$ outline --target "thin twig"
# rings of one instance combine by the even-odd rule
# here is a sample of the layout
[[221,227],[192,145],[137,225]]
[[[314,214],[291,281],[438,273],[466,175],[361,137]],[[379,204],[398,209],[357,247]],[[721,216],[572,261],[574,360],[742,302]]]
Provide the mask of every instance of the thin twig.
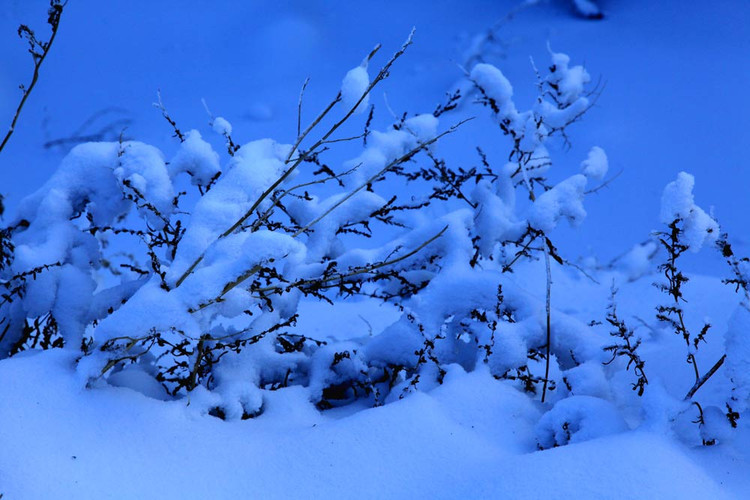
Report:
[[310,80],[309,76],[305,80],[302,86],[299,97],[298,103],[297,126],[297,137],[301,137],[301,127],[302,107],[304,94],[307,86]]
[[273,204],[255,220],[251,227],[251,231],[255,231],[273,214],[274,210],[285,197],[295,191],[307,187],[320,184],[324,184],[332,180],[339,180],[357,170],[362,164],[360,163],[350,169],[342,173],[303,183],[296,185],[284,190],[279,196],[274,195]]
[[160,89],[157,89],[157,95],[158,101],[152,105],[161,111],[162,115],[165,119],[172,127],[175,133],[175,135],[181,142],[185,142],[185,137],[183,133],[179,130],[175,121],[171,117],[167,111],[163,103],[161,94]]
[[[342,118],[337,122],[312,146],[303,154],[299,154],[289,168],[281,175],[266,189],[243,215],[229,228],[220,235],[218,239],[225,238],[244,225],[245,221],[254,214],[256,210],[296,169],[309,155],[326,142],[333,133],[345,122],[350,118],[360,104],[377,84],[388,76],[390,68],[398,58],[402,56],[406,49],[411,45],[415,29],[413,28],[403,45],[380,70],[360,98]],[[342,98],[340,90],[336,97],[298,137],[287,155],[286,164],[293,160],[294,154],[306,136],[314,129]],[[180,286],[202,261],[205,254],[201,254],[177,280],[176,286]],[[371,58],[380,47],[376,46],[367,58]]]
[[598,186],[589,190],[583,192],[585,195],[592,194],[597,192],[602,189],[606,187],[619,177],[624,171],[624,169],[620,169],[616,174]]
[[340,199],[319,216],[305,226],[298,230],[293,236],[295,237],[306,231],[325,217],[338,207],[347,201],[357,193],[369,185],[393,167],[401,164],[407,161],[418,152],[432,144],[444,136],[453,132],[459,127],[473,118],[468,118],[458,123],[447,130],[431,139],[420,144],[402,156],[394,160],[387,165],[356,188]]
[[280,293],[284,288],[288,289],[303,286],[307,284],[316,283],[321,284],[340,281],[358,275],[370,273],[378,269],[398,263],[414,255],[431,243],[439,238],[448,230],[449,226],[445,226],[439,232],[410,251],[405,254],[395,258],[354,269],[346,273],[340,273],[336,275],[321,279],[320,278],[300,280],[285,287],[275,286],[271,286],[258,289],[253,291],[261,293],[273,292]]
[[545,402],[549,377],[551,344],[551,274],[549,250],[547,245],[543,245],[543,249],[545,258],[546,278],[546,349],[545,372],[541,402]]
[[[19,29],[19,37],[23,32],[32,37],[29,42],[33,45],[30,51],[34,59],[34,71],[31,81],[27,87],[22,86],[23,95],[17,107],[10,126],[0,146],[1,153],[14,131],[18,120],[22,110],[30,94],[36,85],[38,80],[41,66],[46,58],[55,39],[59,28],[59,24],[64,7],[67,5],[67,1],[63,3],[53,0],[50,3],[48,22],[51,27],[51,35],[48,42],[39,42],[33,37],[33,33],[26,27],[22,25]],[[42,49],[41,54],[34,50],[37,46]]]
[[[395,166],[407,161],[418,152],[432,144],[444,136],[453,132],[472,118],[468,118],[454,125],[442,133],[429,140],[419,144],[404,155],[394,160],[365,182],[350,192],[330,207],[322,214],[300,229],[292,235],[293,238],[302,234],[328,215],[334,210],[368,185],[376,179]],[[256,273],[260,270],[260,266],[256,265],[228,284],[216,300],[221,298],[221,297]],[[202,260],[203,256],[202,254],[177,282],[176,286],[179,286]]]
[[602,284],[587,272],[580,266],[568,260],[564,260],[564,264],[572,267],[579,271],[580,273],[594,283],[598,285]]
[[[447,230],[449,226],[445,226],[442,230],[409,252],[396,258],[354,269],[349,272],[323,278],[303,279],[284,287],[276,285],[256,289],[252,291],[261,295],[255,298],[263,298],[262,294],[270,292],[275,293],[281,293],[284,289],[288,289],[302,286],[313,283],[322,284],[343,280],[357,275],[369,273],[380,268],[398,263],[412,256],[443,235]],[[196,309],[189,311],[194,313],[204,309],[209,306],[220,301],[227,293],[238,286],[261,269],[261,265],[256,265],[236,279],[225,286],[221,293],[215,298],[199,305]]]
[[725,353],[704,376],[697,380],[693,387],[689,390],[684,399],[686,401],[692,398],[695,393],[707,382],[722,365],[724,362],[726,357]]

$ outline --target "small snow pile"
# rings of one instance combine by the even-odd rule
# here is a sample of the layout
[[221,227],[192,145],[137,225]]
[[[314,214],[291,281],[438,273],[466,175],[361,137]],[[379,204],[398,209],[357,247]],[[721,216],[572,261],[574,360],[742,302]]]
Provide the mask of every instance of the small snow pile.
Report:
[[513,93],[512,85],[499,69],[490,64],[480,63],[473,67],[470,76],[471,80],[480,88],[491,102],[491,106],[494,112],[503,117],[512,120],[516,117],[518,113],[512,99]]
[[719,232],[718,223],[702,209],[694,203],[693,189],[695,181],[693,176],[684,172],[680,172],[676,180],[669,183],[664,189],[661,202],[661,212],[660,221],[668,226],[677,220],[684,221],[682,230],[684,234],[683,242],[689,247],[692,252],[698,252],[705,244],[714,242],[718,238]]
[[614,405],[605,400],[589,396],[572,396],[558,402],[550,411],[543,415],[536,427],[536,436],[540,448],[546,449],[571,443],[577,443],[626,431],[628,428],[625,422]]
[[191,130],[185,134],[185,139],[181,144],[180,148],[176,154],[169,163],[169,171],[171,177],[175,177],[180,173],[188,173],[191,177],[191,182],[193,185],[204,186],[208,185],[217,173],[221,171],[219,155],[215,152],[210,144],[205,141],[197,130]]
[[585,87],[590,81],[590,76],[583,66],[578,65],[569,68],[570,58],[567,54],[551,52],[552,63],[553,65],[547,80],[555,86],[558,90],[563,103],[570,105],[579,99],[584,93]]
[[[165,226],[164,218],[172,214],[174,191],[162,154],[155,148],[138,142],[118,143],[92,143],[76,146],[63,161],[60,167],[42,188],[21,202],[15,224],[24,229],[14,234],[15,254],[9,270],[11,276],[32,275],[34,279],[24,280],[14,293],[18,295],[17,301],[10,294],[0,302],[0,312],[4,320],[9,319],[0,338],[0,358],[5,356],[28,331],[28,318],[40,318],[39,322],[57,327],[70,345],[81,346],[85,325],[97,319],[109,309],[117,308],[128,292],[126,288],[115,289],[101,300],[96,300],[101,294],[95,296],[96,284],[93,274],[102,264],[99,241],[96,234],[125,217],[131,207],[131,200],[141,200],[136,209],[139,215],[157,231]],[[85,212],[93,230],[81,232],[75,219]],[[19,283],[11,277],[9,283]],[[135,279],[139,286],[144,281]]]
[[212,120],[212,127],[214,131],[218,134],[226,137],[232,134],[232,124],[222,117],[217,117]]
[[589,152],[587,159],[582,162],[581,167],[581,171],[587,178],[600,181],[606,176],[608,169],[608,160],[605,152],[602,148],[595,146]]
[[496,374],[504,374],[528,362],[528,350],[527,339],[530,335],[529,326],[517,323],[502,324],[501,335],[496,336],[492,352],[487,358],[487,362],[491,373]]
[[612,398],[612,391],[603,366],[601,362],[595,361],[591,361],[583,363],[565,371],[565,381],[570,387],[571,395],[578,395],[589,396],[608,400]]
[[548,128],[557,129],[571,123],[581,116],[590,107],[586,86],[590,81],[590,77],[584,67],[580,65],[569,67],[570,57],[565,54],[550,51],[552,62],[549,75],[545,78],[545,82],[551,90],[553,99],[543,98],[537,105],[537,113],[542,117],[545,124]]
[[499,175],[502,179],[494,186],[485,181],[479,182],[472,193],[471,198],[472,202],[484,209],[477,212],[474,218],[475,233],[478,237],[478,246],[483,256],[490,256],[497,242],[506,239],[517,239],[523,232],[525,225],[515,212],[515,195],[510,177],[513,165],[507,165]]
[[340,181],[349,191],[345,193],[337,193],[322,199],[312,196],[310,200],[294,199],[288,202],[288,212],[297,220],[305,226],[315,221],[315,227],[309,230],[307,244],[308,260],[324,257],[337,256],[342,253],[337,237],[340,228],[364,219],[387,203],[385,198],[365,188],[378,178],[386,174],[406,155],[411,151],[419,151],[425,143],[434,140],[438,133],[439,120],[430,114],[421,114],[405,120],[401,128],[390,127],[384,131],[372,130],[366,148],[356,157],[344,163],[344,168],[351,173]]
[[584,190],[587,182],[583,175],[577,174],[561,182],[549,190],[540,195],[534,203],[529,214],[529,221],[533,227],[548,233],[554,230],[561,218],[565,218],[573,225],[579,225],[587,215],[583,205]]
[[290,146],[279,144],[269,139],[263,139],[246,144],[232,157],[225,171],[212,189],[203,196],[195,205],[191,217],[169,273],[169,277],[177,280],[189,267],[198,258],[253,205],[254,201],[284,172],[285,166],[284,162]]
[[733,428],[727,417],[726,411],[716,406],[705,406],[702,411],[702,417],[703,421],[700,427],[700,437],[705,445],[724,444],[732,440],[734,436]]
[[359,66],[349,70],[342,81],[341,92],[342,101],[347,110],[351,109],[358,105],[353,114],[359,114],[365,111],[369,104],[369,93],[365,96],[370,84],[370,79],[367,69],[369,60],[365,59]]

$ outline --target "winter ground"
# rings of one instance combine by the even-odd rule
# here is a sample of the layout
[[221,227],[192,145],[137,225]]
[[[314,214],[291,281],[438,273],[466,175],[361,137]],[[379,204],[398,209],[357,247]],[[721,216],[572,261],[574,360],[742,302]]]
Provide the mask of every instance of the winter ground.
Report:
[[[68,352],[27,353],[0,362],[0,490],[5,498],[262,498],[316,497],[411,498],[747,498],[750,494],[750,425],[745,417],[733,441],[707,448],[687,443],[691,430],[675,431],[661,415],[670,398],[681,398],[693,382],[679,339],[652,331],[644,347],[651,385],[668,396],[648,395],[638,411],[629,384],[632,372],[622,373],[622,395],[612,395],[629,429],[546,451],[536,451],[536,428],[543,406],[481,369],[468,374],[454,364],[443,385],[376,408],[348,407],[320,413],[297,387],[266,393],[264,414],[252,420],[227,423],[192,410],[184,401],[159,401],[123,386],[83,389]],[[0,189],[10,210],[49,177],[71,144],[55,145],[56,140],[99,132],[112,141],[126,124],[128,135],[170,150],[170,132],[151,105],[157,87],[178,120],[198,127],[206,121],[200,98],[231,121],[245,140],[269,136],[291,142],[299,87],[306,76],[312,77],[306,109],[319,109],[338,88],[343,72],[357,64],[378,41],[391,53],[415,24],[416,43],[384,88],[395,111],[431,111],[462,76],[456,65],[466,63],[471,39],[509,12],[518,2],[274,2],[269,4],[129,1],[127,7],[91,0],[71,0],[56,44],[9,148],[0,157]],[[611,172],[623,172],[603,193],[586,201],[589,215],[584,225],[555,239],[569,259],[596,255],[603,263],[645,238],[657,226],[661,189],[683,169],[696,175],[698,204],[714,207],[714,214],[747,254],[746,144],[750,143],[750,72],[745,71],[750,8],[738,1],[690,2],[602,1],[608,18],[595,23],[571,17],[561,1],[523,9],[498,32],[504,45],[487,57],[513,81],[519,101],[532,99],[534,79],[527,57],[546,62],[546,44],[565,52],[607,84],[596,106],[573,132],[569,156],[574,163],[594,144],[607,149]],[[698,322],[708,315],[715,326],[711,337],[698,362],[707,367],[720,355],[726,321],[739,299],[718,280],[725,275],[719,258],[692,257],[691,269],[715,276],[691,275],[688,313]],[[375,335],[399,315],[367,302],[333,305],[305,303],[299,330],[317,338]],[[17,24],[39,18],[47,2],[10,0],[0,14],[0,117],[11,116],[17,84],[28,79],[29,61],[14,33]],[[571,270],[555,269],[554,308],[585,322],[603,319],[612,275],[598,275],[599,287]],[[622,286],[617,307],[635,325],[637,316],[652,325],[657,295],[651,275]],[[450,157],[479,142],[491,152],[504,151],[481,118],[440,146]],[[519,285],[543,299],[544,269],[533,267],[517,272]],[[701,390],[709,401],[727,382],[718,375]],[[381,105],[380,125],[391,120]],[[122,382],[149,391],[133,380]]]

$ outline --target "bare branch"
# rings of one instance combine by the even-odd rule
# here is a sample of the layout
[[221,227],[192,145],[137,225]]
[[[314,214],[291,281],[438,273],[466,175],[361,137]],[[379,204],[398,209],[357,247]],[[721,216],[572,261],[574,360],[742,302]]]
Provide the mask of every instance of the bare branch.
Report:
[[444,136],[453,132],[459,127],[471,119],[469,118],[458,123],[447,130],[431,139],[420,144],[403,155],[391,162],[386,166],[339,200],[323,213],[305,226],[296,232],[293,236],[298,236],[320,221],[338,207],[347,201],[358,192],[365,188],[393,167],[401,164],[407,161],[415,155],[419,151],[426,148]]
[[545,348],[546,352],[545,367],[545,372],[541,402],[545,402],[549,378],[550,362],[551,340],[551,277],[550,258],[548,245],[543,245],[545,261],[546,277],[546,344]]
[[625,171],[621,168],[616,174],[598,186],[584,192],[586,195],[595,193],[608,186],[621,175]]
[[18,30],[19,37],[27,36],[30,46],[29,50],[34,60],[34,69],[31,81],[28,86],[21,85],[21,89],[23,93],[22,97],[17,107],[9,128],[0,145],[0,151],[1,153],[15,130],[16,125],[22,110],[29,96],[36,85],[39,77],[41,67],[49,52],[58,32],[60,21],[64,7],[67,5],[67,1],[63,3],[58,0],[51,0],[48,12],[48,23],[51,27],[51,35],[49,41],[45,42],[36,39],[33,31],[25,25],[21,25]]
[[725,353],[712,367],[709,371],[697,380],[693,386],[688,392],[684,398],[685,401],[690,400],[699,389],[711,378],[722,365],[727,357]]
[[152,103],[152,105],[161,111],[162,115],[169,124],[170,124],[174,131],[175,135],[181,142],[185,142],[185,137],[183,133],[179,130],[175,121],[171,117],[167,111],[163,103],[161,93],[159,88],[157,94],[158,101],[156,103]]
[[[360,98],[345,115],[328,130],[306,153],[297,155],[291,166],[268,187],[251,206],[233,225],[220,235],[219,239],[225,238],[241,227],[249,217],[253,215],[262,202],[266,200],[296,169],[309,155],[326,142],[333,133],[345,122],[350,118],[359,105],[376,85],[388,76],[391,67],[397,59],[403,55],[407,48],[411,45],[415,29],[413,28],[407,39],[402,46],[381,69]],[[314,129],[341,99],[341,91],[297,139],[295,143],[288,153],[286,162],[290,163],[304,138]],[[190,275],[203,259],[203,253],[191,265],[176,282],[177,287]]]
[[304,93],[309,82],[311,78],[307,77],[302,86],[299,97],[298,103],[297,126],[297,137],[300,137],[301,133],[301,124],[302,108]]

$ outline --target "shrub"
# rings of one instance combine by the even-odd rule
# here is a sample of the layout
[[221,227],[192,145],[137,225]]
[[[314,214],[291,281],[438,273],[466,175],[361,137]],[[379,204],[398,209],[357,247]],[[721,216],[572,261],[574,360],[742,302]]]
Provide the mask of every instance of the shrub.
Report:
[[[156,105],[180,142],[170,159],[155,147],[131,140],[75,146],[46,184],[22,202],[15,217],[0,233],[0,358],[29,349],[61,347],[79,352],[78,371],[90,386],[106,380],[144,387],[144,380],[160,384],[170,397],[184,397],[207,413],[224,418],[250,418],[263,411],[264,392],[301,384],[321,410],[364,398],[376,406],[443,382],[451,363],[470,371],[485,366],[495,378],[508,381],[552,409],[538,426],[540,447],[553,446],[625,428],[613,402],[613,376],[633,366],[638,397],[649,389],[639,339],[618,314],[613,291],[604,329],[554,309],[553,273],[568,265],[595,281],[586,270],[567,261],[552,240],[561,221],[576,225],[585,219],[584,198],[607,184],[608,158],[601,148],[593,147],[578,169],[553,182],[549,141],[568,142],[567,130],[588,111],[598,95],[585,68],[554,52],[547,72],[537,72],[537,99],[527,111],[518,108],[511,84],[497,67],[480,62],[467,73],[470,95],[452,94],[431,113],[400,117],[384,131],[371,130],[374,108],[368,105],[370,95],[412,43],[412,36],[370,79],[369,68],[380,47],[345,75],[340,91],[306,128],[301,128],[304,87],[300,97],[296,139],[289,145],[266,139],[240,144],[228,120],[211,115],[211,127],[225,141],[221,155],[197,130],[182,130],[159,97]],[[709,326],[694,334],[685,326],[681,285],[687,280],[677,265],[680,254],[716,240],[719,228],[714,219],[693,203],[693,177],[683,173],[665,189],[661,216],[668,229],[654,238],[663,246],[665,282],[658,285],[669,300],[658,307],[657,317],[685,339],[697,378],[679,411],[698,407],[704,443],[714,442],[715,406],[705,411],[692,397],[727,359],[734,388],[724,416],[733,427],[748,402],[743,336],[728,335],[729,353],[701,376],[693,353],[706,338]],[[310,338],[295,331],[301,298],[329,301],[360,295],[396,305],[402,317],[372,339],[343,341]],[[439,154],[439,140],[459,129],[462,121],[441,129],[438,123],[473,97],[510,146],[501,167],[478,147],[478,167],[454,168]],[[512,275],[519,266],[543,269],[544,298],[533,297]],[[747,293],[745,260],[735,257],[725,236],[718,243],[735,276],[727,281]],[[329,164],[329,150],[363,142],[360,152],[340,167]],[[639,245],[636,260],[653,258],[656,244]],[[362,133],[347,137],[357,116],[363,117]],[[743,308],[734,323],[744,324]]]

